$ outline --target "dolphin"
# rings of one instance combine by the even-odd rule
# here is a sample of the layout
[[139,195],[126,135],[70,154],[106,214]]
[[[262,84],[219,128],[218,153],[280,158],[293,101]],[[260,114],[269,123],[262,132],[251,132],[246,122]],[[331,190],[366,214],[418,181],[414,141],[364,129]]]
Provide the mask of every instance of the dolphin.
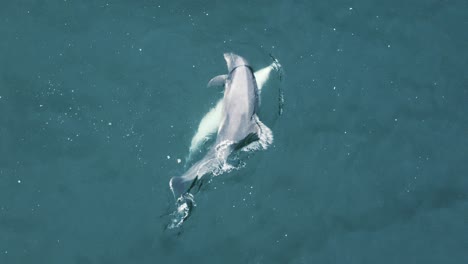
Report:
[[196,181],[200,180],[204,175],[211,174],[215,175],[226,170],[229,166],[226,161],[233,151],[239,150],[262,149],[266,149],[273,141],[273,135],[270,129],[259,120],[257,113],[259,102],[259,90],[255,76],[252,68],[246,59],[233,53],[225,53],[224,58],[227,64],[228,74],[220,75],[215,77],[209,81],[208,86],[224,86],[224,96],[217,112],[219,124],[215,141],[203,158],[194,164],[181,176],[172,177],[169,184],[175,198],[180,197],[189,192],[194,185]]
[[[191,162],[192,157],[195,153],[200,151],[201,146],[203,146],[217,131],[221,122],[222,116],[223,102],[223,98],[218,100],[215,106],[210,109],[201,120],[198,126],[197,130],[192,139],[190,144],[188,156],[186,158],[186,163]],[[274,71],[280,72],[281,66],[278,60],[272,57],[274,61],[269,65],[261,69],[254,72],[254,74],[257,85],[259,97],[259,105],[261,101],[260,96],[262,89],[269,79],[271,72]],[[222,77],[214,78],[208,84],[208,86],[212,86],[216,84],[216,80],[221,80],[220,85],[225,85],[223,81],[224,77],[220,76]]]

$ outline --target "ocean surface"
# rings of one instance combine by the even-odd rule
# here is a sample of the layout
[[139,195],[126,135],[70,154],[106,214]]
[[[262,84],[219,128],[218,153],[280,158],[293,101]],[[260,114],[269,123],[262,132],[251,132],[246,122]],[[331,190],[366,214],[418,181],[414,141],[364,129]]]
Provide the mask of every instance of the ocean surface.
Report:
[[[165,1],[17,0],[0,3],[0,264],[195,263],[448,263],[468,263],[468,2],[464,0],[326,1],[263,0],[255,1]],[[222,95],[222,90],[205,87],[210,78],[227,72],[222,53],[231,51],[245,57],[256,70],[269,65],[273,54],[282,64],[283,76],[273,73],[262,93],[259,117],[274,133],[274,143],[267,150],[248,153],[243,168],[215,177],[196,194],[194,211],[179,229],[166,229],[176,203],[168,185],[170,177],[182,175],[187,168],[186,160],[191,140],[201,119]],[[278,115],[278,90],[284,90],[283,115]]]

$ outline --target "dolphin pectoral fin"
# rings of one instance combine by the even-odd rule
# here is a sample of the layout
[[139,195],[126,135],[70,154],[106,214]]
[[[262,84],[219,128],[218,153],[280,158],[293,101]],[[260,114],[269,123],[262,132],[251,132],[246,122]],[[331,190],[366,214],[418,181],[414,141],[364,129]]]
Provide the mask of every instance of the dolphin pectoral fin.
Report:
[[243,139],[236,144],[235,150],[248,151],[259,150],[263,149],[264,150],[268,148],[272,144],[273,140],[273,134],[271,130],[264,123],[260,121],[257,115],[254,115],[252,118],[253,123],[249,134]]
[[251,132],[253,133],[248,134],[244,139],[238,142],[235,146],[234,150],[236,151],[245,147],[246,147],[252,143],[258,141],[259,139],[259,138],[256,132]]
[[219,86],[224,86],[225,83],[228,77],[228,75],[226,74],[222,75],[220,75],[216,76],[209,81],[207,85],[208,87]]

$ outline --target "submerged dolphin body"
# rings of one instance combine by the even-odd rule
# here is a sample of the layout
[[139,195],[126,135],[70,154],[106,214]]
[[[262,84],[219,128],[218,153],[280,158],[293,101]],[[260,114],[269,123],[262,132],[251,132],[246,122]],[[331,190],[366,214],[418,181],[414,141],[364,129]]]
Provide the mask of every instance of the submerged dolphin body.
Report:
[[176,199],[189,191],[196,180],[201,178],[205,175],[210,173],[215,174],[219,170],[223,170],[225,166],[229,166],[226,162],[229,156],[233,151],[241,149],[256,149],[261,148],[265,149],[272,143],[273,139],[271,130],[260,121],[256,113],[259,105],[259,91],[253,70],[247,61],[241,56],[231,53],[225,53],[224,57],[226,61],[228,70],[228,74],[214,77],[209,83],[208,86],[219,85],[224,85],[224,96],[220,106],[221,110],[219,118],[220,122],[217,133],[216,141],[203,158],[192,166],[181,176],[171,178],[170,185]]

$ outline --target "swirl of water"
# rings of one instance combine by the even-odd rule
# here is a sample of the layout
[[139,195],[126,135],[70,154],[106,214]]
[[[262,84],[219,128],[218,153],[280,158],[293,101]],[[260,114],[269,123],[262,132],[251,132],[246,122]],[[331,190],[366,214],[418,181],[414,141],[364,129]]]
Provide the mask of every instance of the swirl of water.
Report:
[[171,215],[172,217],[170,222],[167,227],[168,229],[172,229],[180,227],[188,218],[190,216],[193,209],[196,205],[195,203],[194,196],[190,193],[185,193],[179,197],[176,202],[176,209]]

